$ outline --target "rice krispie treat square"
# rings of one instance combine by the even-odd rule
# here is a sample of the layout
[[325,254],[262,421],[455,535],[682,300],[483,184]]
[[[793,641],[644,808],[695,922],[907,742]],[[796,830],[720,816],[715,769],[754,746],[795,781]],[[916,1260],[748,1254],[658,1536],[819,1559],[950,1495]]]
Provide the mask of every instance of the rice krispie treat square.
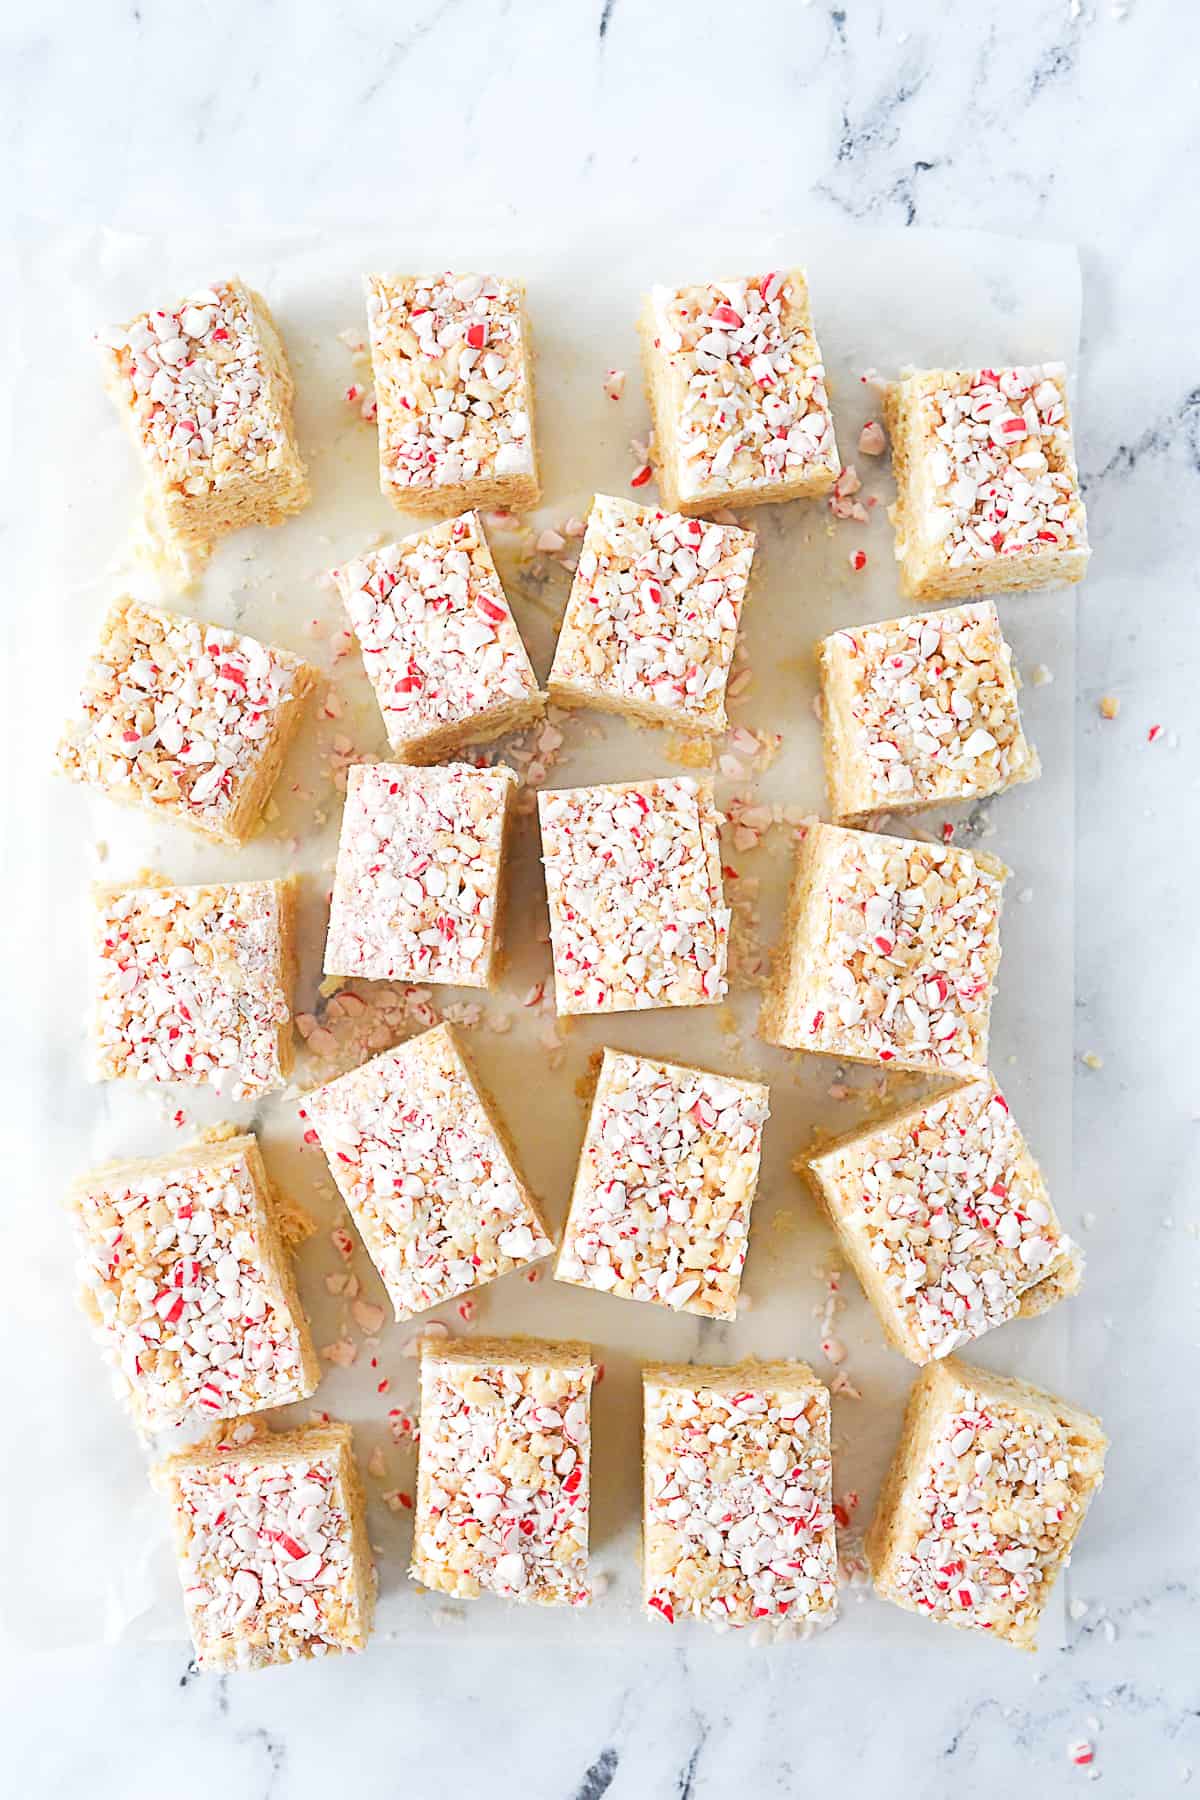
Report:
[[760,1160],[762,1132],[768,1113],[767,1086],[605,1048],[555,1273],[558,1280],[724,1320],[735,1317]]
[[348,1424],[329,1422],[271,1436],[236,1426],[214,1444],[171,1457],[154,1469],[154,1483],[170,1503],[176,1554],[197,1665],[199,1669],[232,1672],[364,1649],[371,1629],[377,1587],[365,1523],[365,1502]]
[[485,1590],[524,1603],[585,1605],[591,1598],[588,1577],[590,1395],[594,1372],[589,1345],[579,1342],[549,1342],[520,1337],[425,1343],[422,1350],[419,1453],[412,1577],[424,1586],[459,1598],[476,1598]]
[[550,1254],[553,1247],[539,1207],[518,1169],[513,1146],[489,1095],[479,1083],[451,1026],[443,1024],[310,1093],[304,1102],[335,1181],[388,1292],[398,1321],[404,1320]]
[[591,509],[548,683],[552,703],[600,709],[685,731],[718,735],[728,728],[724,698],[754,550],[754,534],[730,526],[708,523],[598,494]]
[[82,715],[68,725],[58,749],[59,766],[72,778],[93,785],[114,800],[182,821],[203,834],[234,845],[244,842],[256,828],[317,675],[300,657],[237,633],[122,597],[112,604],[103,622],[98,647],[89,665],[81,697]]
[[68,1195],[79,1247],[82,1302],[139,1426],[151,1432],[188,1422],[226,1419],[305,1399],[319,1384],[320,1371],[295,1283],[290,1250],[308,1223],[279,1207],[254,1136],[229,1135],[151,1159],[112,1164],[79,1179]]
[[826,782],[835,821],[856,824],[881,811],[901,813],[996,793],[1040,774],[1039,759],[1023,734],[1018,703],[1019,678],[993,602],[983,602],[837,631],[816,646],[822,686]]
[[798,850],[786,919],[760,1017],[760,1032],[769,1042],[852,1060],[929,1073],[983,1074],[986,1068],[991,999],[1000,955],[999,925],[1004,867],[996,858],[950,846],[814,824],[808,828]]
[[898,499],[890,510],[903,595],[922,601],[1081,581],[1090,553],[1073,443],[1063,364],[965,371],[937,370],[915,372],[888,386],[882,408],[890,436]]
[[236,1099],[282,1086],[292,1067],[292,998],[295,976],[294,925],[296,878],[176,887],[150,879],[131,886],[97,885],[94,889],[92,1017],[96,1078],[212,1085]]
[[724,998],[730,912],[724,905],[718,819],[709,782],[682,777],[538,793],[538,803],[548,895],[558,1014],[591,1013],[716,1003]]
[[334,573],[383,716],[390,746],[401,763],[425,764],[523,727],[542,713],[543,700],[476,512],[469,512],[358,558]]
[[441,273],[429,276],[368,275],[365,280],[369,336],[377,400],[381,491],[402,512],[451,514],[471,506],[528,509],[541,497],[534,440],[533,359],[522,282],[494,275]]
[[864,1544],[877,1593],[896,1604],[942,1623],[988,1631],[1022,1649],[1034,1650],[1040,1618],[1056,1578],[1066,1565],[1090,1501],[1101,1484],[1107,1441],[1097,1418],[1020,1380],[1002,1377],[950,1357],[926,1367],[913,1384],[895,1456]]
[[655,430],[658,484],[666,507],[686,512],[820,495],[830,491],[841,469],[821,354],[813,329],[806,277],[799,268],[731,280],[652,289],[641,322],[646,384]]
[[1083,1260],[1055,1214],[1040,1170],[991,1076],[851,1132],[796,1164],[813,1188],[893,1347],[918,1365],[940,1358],[1013,1318],[1032,1316],[1079,1289]]
[[275,322],[263,297],[235,277],[189,295],[170,310],[146,312],[99,333],[107,390],[131,431],[142,461],[146,525],[154,548],[176,583],[186,585],[220,536],[248,525],[275,524],[304,508],[310,495],[292,421],[293,381]]
[[497,971],[501,912],[511,806],[518,778],[504,765],[483,769],[461,764],[430,768],[374,763],[350,768],[338,851],[324,963],[325,974],[482,988],[492,987]]
[[804,1363],[750,1361],[737,1366],[649,1365],[644,1370],[644,1468],[643,1579],[645,1608],[670,1623],[689,1615],[722,1630],[756,1624],[781,1632],[830,1622],[837,1609],[837,1555],[833,1509],[829,1392]]

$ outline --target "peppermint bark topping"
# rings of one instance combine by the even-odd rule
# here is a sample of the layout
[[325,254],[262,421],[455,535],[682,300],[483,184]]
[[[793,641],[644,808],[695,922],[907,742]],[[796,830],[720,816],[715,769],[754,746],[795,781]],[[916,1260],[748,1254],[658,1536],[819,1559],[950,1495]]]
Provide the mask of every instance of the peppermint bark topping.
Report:
[[1082,1514],[1079,1451],[1065,1425],[1046,1416],[987,1400],[969,1390],[959,1390],[955,1406],[938,1433],[914,1498],[920,1525],[914,1546],[896,1560],[895,1579],[900,1593],[927,1616],[984,1629],[1012,1626],[1044,1605],[1044,1591],[1064,1561]]
[[474,480],[534,473],[530,386],[524,342],[522,289],[518,283],[491,275],[444,274],[428,277],[367,276],[366,282],[368,326],[377,388],[381,460],[387,482],[396,489],[455,487]]
[[446,726],[471,723],[496,709],[536,697],[536,681],[476,514],[470,513],[387,546],[334,572],[384,718],[390,745],[399,753]]
[[854,803],[845,809],[854,812],[993,793],[1036,770],[1036,760],[1022,732],[1011,651],[1003,638],[994,604],[983,602],[837,632],[820,645],[827,728],[833,732],[834,787]]
[[990,1079],[959,1089],[906,1117],[866,1132],[812,1162],[841,1226],[886,1285],[904,1336],[923,1362],[945,1354],[1018,1315],[1022,1296],[1053,1273],[1063,1274],[1077,1257],[1051,1206],[1041,1177],[1000,1091]]
[[501,1276],[552,1251],[542,1223],[495,1130],[450,1032],[441,1026],[312,1093],[305,1103],[336,1181],[388,1290],[398,1319],[407,1318]]
[[206,1151],[201,1145],[192,1160],[179,1157],[171,1169],[158,1172],[134,1164],[88,1178],[73,1192],[85,1301],[122,1376],[140,1423],[154,1431],[185,1418],[219,1420],[302,1399],[314,1385],[306,1376],[302,1324],[293,1316],[268,1238],[267,1195],[246,1152]]
[[495,915],[507,808],[517,780],[505,766],[481,770],[462,764],[429,769],[379,764],[355,766],[349,772],[325,957],[327,974],[487,986],[495,947]]
[[505,1360],[505,1345],[497,1340],[493,1358],[486,1343],[461,1360],[428,1349],[423,1356],[419,1486],[413,1573],[425,1585],[466,1598],[488,1591],[522,1602],[586,1604],[591,1598],[588,1576],[589,1460],[591,1363],[586,1360],[538,1363],[536,1344],[522,1347],[522,1360]]
[[1080,547],[1085,544],[1085,514],[1079,497],[1066,403],[1065,369],[1060,363],[967,373],[929,395],[928,429],[933,440],[927,457],[932,505],[926,528],[931,539],[942,543],[944,560],[950,567],[1017,554]]
[[95,1026],[101,1077],[212,1084],[236,1098],[280,1085],[286,1072],[283,1032],[291,1017],[285,917],[286,883],[268,881],[193,887],[154,886],[97,890],[94,962]]
[[69,727],[58,752],[65,772],[123,799],[181,814],[190,824],[218,836],[243,834],[239,813],[246,789],[255,786],[285,727],[285,717],[311,685],[312,673],[299,658],[233,632],[126,599],[115,602],[108,615],[82,691],[84,716]]
[[828,1615],[836,1609],[837,1575],[827,1392],[817,1383],[759,1386],[750,1365],[744,1388],[734,1392],[726,1371],[697,1369],[694,1386],[683,1384],[691,1370],[646,1371],[645,1426],[646,1439],[645,1566],[648,1607],[671,1623],[686,1613],[725,1629],[763,1622],[777,1628]]
[[557,1278],[618,1295],[721,1318],[733,1318],[746,1253],[750,1211],[757,1182],[762,1130],[767,1114],[767,1089],[759,1085],[607,1050],[594,1102],[558,1265]]
[[349,1503],[338,1462],[326,1456],[257,1463],[250,1452],[223,1465],[183,1468],[176,1477],[175,1501],[187,1541],[180,1574],[200,1666],[251,1667],[347,1648],[347,1635],[358,1635]]
[[795,275],[776,272],[739,280],[652,290],[651,301],[655,348],[679,382],[681,398],[673,423],[679,494],[688,497],[731,489],[773,486],[818,465],[839,466],[823,366],[809,316],[806,294]]
[[723,903],[717,815],[709,786],[686,777],[540,793],[539,800],[559,1012],[590,1012],[710,1003],[724,998],[729,912]]
[[160,467],[167,486],[184,495],[197,499],[240,479],[278,468],[288,446],[288,428],[274,401],[250,294],[239,281],[197,291],[172,311],[146,312],[125,325],[102,331],[101,341],[110,353],[145,448]]
[[801,1024],[812,1048],[910,1067],[950,1070],[981,1068],[985,1063],[991,991],[999,955],[998,927],[1003,871],[1000,865],[950,846],[814,826],[820,860],[808,898],[815,928],[824,928],[824,941],[807,968],[808,986]]
[[724,698],[754,547],[754,534],[598,495],[592,506],[550,678],[611,700],[650,707],[687,725],[718,731],[726,727]]

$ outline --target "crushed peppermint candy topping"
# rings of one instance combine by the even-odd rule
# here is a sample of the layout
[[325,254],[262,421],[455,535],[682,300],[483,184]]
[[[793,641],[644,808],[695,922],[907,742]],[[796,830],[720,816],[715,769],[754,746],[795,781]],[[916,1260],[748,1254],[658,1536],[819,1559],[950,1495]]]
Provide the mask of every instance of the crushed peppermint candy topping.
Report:
[[524,1603],[585,1605],[589,1600],[588,1555],[591,1360],[585,1345],[486,1340],[457,1350],[438,1345],[422,1355],[418,1493],[412,1576],[426,1587],[472,1599],[485,1590]]
[[277,469],[291,450],[289,427],[270,369],[253,296],[240,281],[230,281],[196,292],[171,311],[145,312],[126,324],[101,331],[100,338],[147,453],[159,467],[167,487],[187,499],[200,499],[239,481]]
[[307,1095],[305,1103],[333,1175],[391,1298],[397,1319],[407,1319],[550,1253],[552,1246],[530,1195],[513,1167],[450,1028],[441,1025]]
[[99,787],[116,799],[179,816],[198,829],[223,839],[242,839],[254,825],[264,774],[298,717],[298,706],[312,685],[315,673],[300,658],[239,634],[126,598],[115,601],[103,622],[100,644],[88,667],[82,693],[83,716],[69,725],[58,750],[59,765],[72,777]]
[[210,1084],[237,1098],[280,1087],[290,1067],[290,884],[281,880],[182,887],[159,885],[97,889],[94,934],[94,1024],[99,1078]]
[[[175,1510],[184,1596],[200,1668],[231,1669],[259,1667],[363,1647],[368,1623],[369,1599],[360,1593],[354,1553],[356,1501],[347,1478],[350,1432],[342,1452],[307,1453],[303,1432],[286,1456],[248,1449],[199,1460],[191,1468],[183,1456],[163,1468]],[[311,1431],[314,1451],[330,1437],[328,1428]]]
[[840,464],[820,352],[813,332],[804,277],[797,271],[758,275],[739,280],[653,290],[649,301],[654,360],[662,363],[665,380],[656,385],[669,390],[671,413],[658,419],[661,451],[671,454],[679,495],[687,500],[785,484],[826,469],[834,477]]
[[84,1178],[72,1190],[85,1303],[141,1426],[152,1431],[190,1419],[216,1421],[304,1399],[317,1384],[303,1316],[293,1311],[279,1249],[268,1182],[254,1140],[243,1138],[178,1152],[160,1162],[126,1163]]
[[898,1597],[927,1616],[1020,1639],[1030,1639],[1050,1587],[1064,1563],[1099,1475],[1103,1447],[1068,1409],[1033,1408],[987,1396],[955,1383],[952,1403],[933,1436],[925,1466],[912,1472],[904,1503],[913,1516],[890,1573]]
[[669,1622],[688,1614],[724,1629],[759,1624],[776,1629],[834,1614],[837,1604],[837,1557],[832,1495],[829,1395],[803,1365],[748,1365],[743,1369],[647,1369],[645,1375],[645,1578],[647,1607]]
[[503,764],[483,770],[459,763],[429,769],[371,763],[349,769],[324,964],[326,974],[487,987],[496,948],[496,909],[508,808],[518,780]]
[[1001,1093],[991,1078],[960,1088],[914,1112],[869,1128],[809,1160],[850,1258],[867,1273],[871,1294],[887,1289],[888,1322],[905,1353],[922,1363],[944,1355],[1021,1313],[1023,1298],[1053,1275],[1068,1287],[1078,1279],[1079,1254],[1055,1214],[1039,1171]]
[[797,938],[786,945],[780,968],[788,1017],[780,1022],[771,998],[763,1024],[783,1025],[787,1041],[817,1051],[915,1070],[982,1073],[986,1066],[991,995],[999,956],[999,918],[1004,867],[993,859],[945,844],[913,841],[819,824],[807,829],[796,878],[804,884]]
[[619,1011],[662,1006],[709,1004],[724,999],[730,913],[723,901],[718,819],[709,784],[685,776],[643,782],[540,792],[538,797],[559,1013]]
[[629,1299],[649,1301],[711,1317],[734,1318],[760,1161],[762,1129],[768,1114],[768,1091],[763,1085],[605,1049],[555,1277]]
[[1036,555],[1086,547],[1086,518],[1079,492],[1067,407],[1064,366],[1059,363],[938,377],[938,386],[924,389],[919,444],[923,447],[915,477],[929,479],[928,502],[912,526],[921,538],[940,545],[942,559],[951,569],[1013,555]]
[[398,491],[457,487],[466,483],[534,475],[531,391],[525,340],[522,285],[491,275],[444,273],[428,277],[367,276],[366,283],[368,324],[376,388],[382,478],[386,487]]
[[754,534],[598,494],[591,510],[550,676],[552,696],[557,686],[563,699],[589,695],[596,704],[645,709],[650,717],[716,733],[726,729],[725,696],[755,543]]
[[1022,731],[1011,649],[1004,640],[994,603],[986,601],[835,632],[818,646],[835,811],[839,817],[858,817],[882,809],[926,805],[995,793],[1037,774],[1038,762]]
[[447,727],[460,726],[466,742],[473,726],[486,729],[493,714],[510,714],[516,703],[537,700],[536,680],[476,512],[467,513],[356,559],[334,574],[357,637],[393,751],[417,750],[426,737],[443,737]]

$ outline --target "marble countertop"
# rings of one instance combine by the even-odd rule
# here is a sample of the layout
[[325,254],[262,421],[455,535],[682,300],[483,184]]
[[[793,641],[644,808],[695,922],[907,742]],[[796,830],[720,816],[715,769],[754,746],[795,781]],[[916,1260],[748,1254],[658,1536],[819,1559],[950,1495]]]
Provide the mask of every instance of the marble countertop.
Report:
[[[612,1653],[527,1650],[504,1661],[460,1631],[418,1655],[381,1642],[364,1658],[231,1681],[189,1676],[184,1646],[3,1656],[0,1707],[13,1794],[125,1796],[133,1792],[312,1800],[349,1779],[370,1792],[441,1796],[462,1787],[564,1800],[724,1796],[744,1785],[766,1800],[806,1789],[923,1796],[1069,1793],[1096,1777],[1110,1796],[1172,1794],[1200,1764],[1200,1583],[1197,1578],[1197,1112],[1186,996],[1196,988],[1196,834],[1177,830],[1195,805],[1196,559],[1186,533],[1200,506],[1200,390],[1183,329],[1196,268],[1180,200],[1196,177],[1194,19],[1184,0],[986,0],[950,11],[940,0],[845,0],[841,6],[748,0],[735,9],[682,0],[426,0],[413,4],[142,6],[52,0],[5,24],[0,97],[13,206],[47,233],[96,221],[147,229],[186,217],[238,226],[480,215],[581,234],[591,215],[660,216],[665,207],[705,208],[718,218],[970,226],[1078,242],[1085,275],[1078,442],[1104,604],[1081,591],[1078,634],[1075,1192],[1095,1270],[1073,1331],[1071,1393],[1097,1404],[1114,1441],[1107,1482],[1071,1576],[1068,1645],[1030,1659],[936,1634],[929,1652],[841,1655],[836,1637],[770,1652],[693,1633]],[[10,479],[0,509],[3,531],[19,530],[22,491]],[[1068,1744],[1094,1744],[1091,1768],[1071,1766]],[[1118,718],[1099,718],[1100,695],[1119,697]]]

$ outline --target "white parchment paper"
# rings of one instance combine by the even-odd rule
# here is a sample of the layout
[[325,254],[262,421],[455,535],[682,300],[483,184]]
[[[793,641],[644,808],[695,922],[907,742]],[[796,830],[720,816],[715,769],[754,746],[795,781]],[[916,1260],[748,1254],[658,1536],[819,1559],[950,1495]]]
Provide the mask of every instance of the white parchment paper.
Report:
[[[584,514],[593,490],[624,494],[647,428],[633,324],[646,285],[800,262],[808,268],[842,451],[878,502],[867,525],[834,521],[824,502],[754,511],[758,572],[743,632],[753,681],[732,709],[735,724],[783,737],[762,778],[717,772],[717,795],[824,810],[812,642],[835,626],[901,613],[885,507],[893,494],[886,460],[857,456],[859,427],[878,410],[865,370],[1076,357],[1079,275],[1072,250],[975,234],[755,229],[581,221],[558,239],[516,241],[499,227],[282,234],[272,239],[39,235],[37,256],[18,256],[6,291],[19,297],[7,340],[9,494],[19,505],[8,532],[5,840],[11,907],[6,1099],[13,1154],[0,1218],[6,1285],[3,1327],[12,1426],[0,1524],[9,1551],[2,1626],[28,1647],[185,1635],[162,1506],[146,1482],[146,1461],[74,1304],[73,1250],[60,1196],[70,1177],[112,1156],[155,1155],[222,1117],[255,1126],[275,1177],[321,1220],[298,1265],[319,1345],[343,1335],[345,1307],[324,1286],[339,1264],[327,1234],[341,1214],[319,1152],[302,1146],[295,1091],[250,1109],[191,1092],[87,1085],[83,1033],[87,883],[155,867],[177,881],[303,872],[301,1010],[314,1007],[340,799],[329,773],[339,743],[354,755],[386,756],[386,740],[355,653],[333,664],[330,639],[345,621],[320,572],[380,537],[409,529],[377,492],[374,433],[341,400],[357,369],[337,333],[363,324],[363,268],[496,267],[526,278],[538,358],[538,420],[546,498],[537,526]],[[314,504],[282,529],[228,539],[183,608],[303,652],[329,671],[343,716],[329,720],[314,704],[280,785],[278,815],[244,852],[206,845],[70,786],[51,774],[52,752],[106,599],[123,588],[155,593],[125,554],[138,488],[132,454],[101,390],[90,337],[96,327],[236,269],[268,296],[289,347]],[[392,1444],[386,1414],[416,1401],[416,1362],[401,1353],[412,1327],[388,1325],[352,1368],[330,1368],[313,1404],[354,1422],[361,1459],[381,1447],[386,1474],[368,1482],[381,1588],[378,1629],[416,1638],[455,1625],[496,1640],[625,1641],[658,1628],[637,1613],[640,1360],[796,1355],[833,1377],[818,1348],[833,1241],[789,1165],[816,1129],[844,1131],[879,1103],[880,1077],[767,1047],[753,1035],[758,992],[737,986],[727,1007],[579,1020],[564,1032],[558,1067],[547,1050],[548,1015],[520,1001],[550,971],[535,827],[527,818],[518,836],[507,976],[471,1039],[554,1226],[562,1223],[585,1116],[578,1089],[595,1049],[608,1042],[770,1080],[773,1101],[738,1322],[728,1327],[555,1284],[516,1277],[481,1291],[471,1327],[438,1308],[452,1328],[586,1337],[606,1367],[595,1397],[593,1550],[603,1592],[588,1613],[444,1604],[406,1579],[412,1514],[383,1505],[382,1492],[415,1489],[414,1450]],[[999,606],[1025,678],[1025,727],[1042,754],[1044,778],[957,819],[960,843],[982,843],[1010,863],[992,1057],[1070,1228],[1074,593],[1014,595]],[[913,1370],[889,1349],[849,1274],[835,1327],[858,1398],[835,1399],[835,1492],[862,1496],[854,1526],[866,1526]],[[576,714],[548,783],[633,778],[677,769],[668,736]],[[546,673],[570,575],[516,534],[491,533],[538,674]],[[1069,1306],[986,1338],[978,1359],[1070,1391]],[[793,834],[781,826],[751,853],[726,845],[733,902],[757,881],[763,945],[774,943]],[[854,1606],[814,1655],[910,1641],[914,1622],[876,1602]],[[353,1264],[368,1299],[384,1296],[361,1248]],[[611,367],[630,372],[619,404],[602,389]],[[887,1088],[898,1102],[919,1090],[902,1077]]]

